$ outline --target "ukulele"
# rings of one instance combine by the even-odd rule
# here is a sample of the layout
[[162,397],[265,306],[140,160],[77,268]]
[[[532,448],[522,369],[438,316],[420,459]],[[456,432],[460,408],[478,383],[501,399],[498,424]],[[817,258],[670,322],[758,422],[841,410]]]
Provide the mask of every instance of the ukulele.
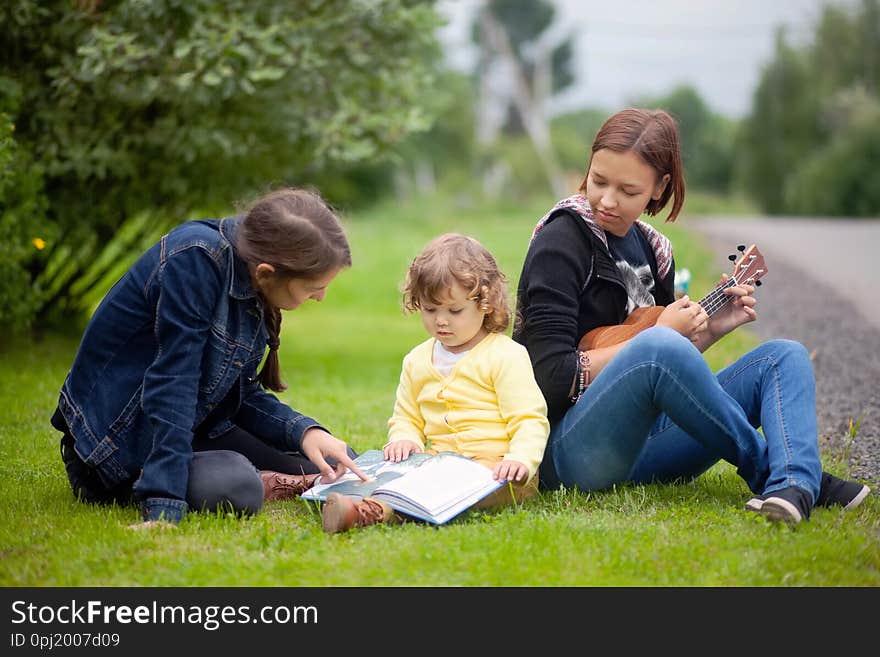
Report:
[[[603,326],[592,329],[580,339],[577,350],[582,351],[611,346],[630,339],[643,330],[654,325],[666,306],[636,307],[620,325]],[[698,302],[710,317],[733,300],[733,296],[724,294],[724,289],[743,283],[761,285],[760,279],[767,271],[763,257],[754,244],[746,248],[743,244],[737,247],[743,254],[734,265],[731,277],[725,282],[718,285],[702,299]],[[728,259],[737,260],[737,256],[731,255]]]

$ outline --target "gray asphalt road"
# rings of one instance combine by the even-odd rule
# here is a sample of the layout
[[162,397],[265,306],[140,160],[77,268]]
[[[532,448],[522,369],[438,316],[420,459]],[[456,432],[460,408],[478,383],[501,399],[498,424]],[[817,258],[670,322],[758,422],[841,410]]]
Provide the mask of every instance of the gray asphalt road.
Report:
[[846,220],[742,218],[703,218],[691,224],[715,238],[726,240],[728,244],[756,244],[765,258],[771,276],[774,262],[783,261],[813,280],[824,282],[838,294],[852,303],[861,316],[880,330],[880,304],[875,301],[880,285],[880,220]]
[[[790,219],[694,219],[689,224],[706,235],[711,246],[718,255],[719,272],[731,270],[727,255],[735,252],[736,244],[756,244],[765,258],[768,272],[756,294],[758,321],[748,326],[763,339],[784,338],[798,340],[810,351],[815,370],[820,444],[825,454],[832,454],[847,464],[847,472],[835,472],[871,482],[880,493],[880,305],[874,301],[880,288],[880,221],[853,221]],[[681,267],[686,254],[676,254],[676,263]],[[854,438],[850,429],[851,421],[856,429]]]

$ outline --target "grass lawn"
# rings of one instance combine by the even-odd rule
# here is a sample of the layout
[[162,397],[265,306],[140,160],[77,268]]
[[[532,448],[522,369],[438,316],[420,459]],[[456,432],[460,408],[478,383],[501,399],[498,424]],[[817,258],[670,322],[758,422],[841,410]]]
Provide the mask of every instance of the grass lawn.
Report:
[[[855,512],[817,509],[809,521],[792,528],[771,524],[742,508],[750,492],[728,464],[719,464],[694,482],[672,486],[628,486],[589,495],[570,490],[549,492],[518,507],[495,513],[469,512],[440,528],[416,524],[374,527],[342,535],[323,535],[317,510],[302,500],[272,503],[251,519],[192,513],[174,530],[143,532],[127,528],[139,519],[136,509],[91,507],[73,500],[58,453],[58,437],[48,422],[79,337],[49,336],[38,343],[17,341],[0,350],[0,556],[0,583],[4,586],[834,586],[880,586],[880,504],[875,493]],[[403,355],[425,336],[418,317],[401,314],[398,289],[408,262],[432,236],[452,229],[480,239],[496,255],[514,290],[532,226],[551,201],[547,199],[528,205],[484,209],[451,202],[380,208],[348,219],[355,266],[339,276],[322,304],[310,304],[285,316],[280,360],[289,389],[280,396],[294,407],[317,418],[358,450],[382,446]],[[677,265],[692,270],[691,296],[698,298],[718,280],[713,258],[686,229],[687,218],[663,229],[675,241]],[[719,369],[756,341],[745,329],[725,339],[706,354],[712,368]],[[826,453],[825,468],[845,476],[844,466]]]

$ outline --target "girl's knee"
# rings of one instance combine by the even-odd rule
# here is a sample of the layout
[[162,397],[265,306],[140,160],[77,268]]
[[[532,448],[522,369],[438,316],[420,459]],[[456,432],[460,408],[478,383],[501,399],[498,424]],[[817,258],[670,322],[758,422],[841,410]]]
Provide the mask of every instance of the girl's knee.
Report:
[[655,361],[667,361],[676,362],[699,354],[699,352],[689,340],[673,329],[663,326],[655,326],[642,331],[632,339],[627,348],[637,353],[642,354],[644,359]]
[[262,482],[256,469],[251,462],[240,453],[227,450],[212,450],[194,453],[190,471],[190,479],[188,488],[187,501],[193,510],[203,510],[211,512],[228,511],[245,516],[255,514],[262,508],[264,492]]
[[766,341],[754,349],[758,356],[770,358],[774,363],[788,363],[811,368],[812,365],[809,353],[805,346],[799,342],[788,339],[774,339]]
[[767,342],[768,347],[778,354],[779,357],[789,357],[809,360],[809,353],[805,346],[799,342],[788,339],[774,339]]

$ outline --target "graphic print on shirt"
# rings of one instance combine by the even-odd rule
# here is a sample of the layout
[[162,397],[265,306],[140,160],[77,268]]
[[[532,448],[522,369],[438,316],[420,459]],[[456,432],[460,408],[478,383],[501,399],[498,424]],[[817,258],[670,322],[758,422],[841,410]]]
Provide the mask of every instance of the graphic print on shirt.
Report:
[[616,264],[622,276],[626,289],[628,297],[626,313],[630,314],[635,307],[647,307],[656,305],[651,292],[655,284],[649,265],[645,264],[638,267],[634,267],[624,260],[619,260]]

